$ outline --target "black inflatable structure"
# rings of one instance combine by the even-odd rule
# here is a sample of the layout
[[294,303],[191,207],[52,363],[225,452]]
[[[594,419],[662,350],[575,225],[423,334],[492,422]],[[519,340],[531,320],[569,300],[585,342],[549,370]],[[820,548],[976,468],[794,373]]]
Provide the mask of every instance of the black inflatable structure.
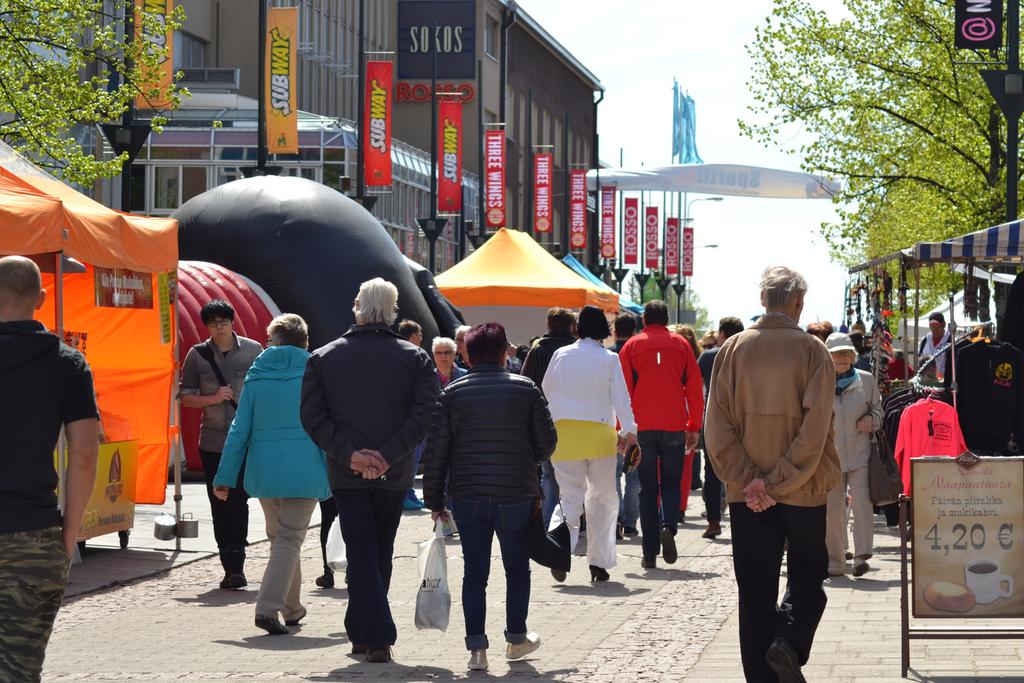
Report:
[[282,311],[300,314],[310,325],[310,348],[322,346],[346,331],[355,322],[351,307],[361,282],[380,276],[399,288],[399,317],[415,320],[423,326],[426,346],[439,333],[450,337],[460,316],[438,292],[428,271],[415,272],[377,220],[358,203],[325,185],[297,177],[262,176],[242,179],[215,188],[188,201],[172,215],[179,221],[179,247],[181,260],[199,260],[213,262],[248,277],[264,289]]

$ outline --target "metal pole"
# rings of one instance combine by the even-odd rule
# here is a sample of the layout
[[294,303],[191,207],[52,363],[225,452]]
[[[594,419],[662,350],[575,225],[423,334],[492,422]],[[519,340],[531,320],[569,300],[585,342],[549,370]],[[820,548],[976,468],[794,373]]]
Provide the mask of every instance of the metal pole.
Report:
[[[477,106],[478,142],[478,186],[477,209],[477,225],[476,230],[478,234],[484,234],[486,230],[485,225],[485,161],[484,124],[482,95],[483,89],[482,60],[477,61],[477,91],[478,95],[476,99]],[[463,236],[460,240],[460,260],[465,257],[466,246],[464,222],[463,220]],[[465,215],[465,205],[462,211]]]
[[[129,56],[131,53],[130,48],[134,35],[134,11],[135,5],[133,0],[127,0],[124,6],[125,58],[125,70],[130,71],[132,64]],[[133,154],[130,152],[122,166],[121,177],[121,210],[125,212],[131,212],[131,170]],[[122,126],[126,128],[131,126],[134,114],[134,96],[129,101],[122,118]]]
[[569,227],[570,219],[570,176],[569,141],[569,116],[567,111],[564,115],[563,136],[563,159],[564,171],[563,178],[564,182],[563,203],[564,215],[563,228],[562,232],[563,256],[568,255],[571,247],[570,240],[571,236]]
[[914,327],[914,347],[913,347],[915,362],[918,372],[921,368],[921,361],[919,351],[920,347],[919,342],[919,328],[918,321],[920,313],[920,290],[921,286],[920,279],[920,266],[915,266],[915,287],[914,310],[914,317],[913,321]]
[[357,163],[355,175],[356,185],[356,197],[360,199],[364,196],[364,171],[365,153],[363,145],[364,140],[366,85],[365,20],[365,0],[359,0],[358,7],[358,46],[357,115],[356,127],[357,131]]
[[[1017,116],[1006,113],[1007,125],[1007,178],[1006,221],[1016,221],[1018,213],[1018,173],[1019,121]],[[1007,49],[1008,71],[1013,74],[1019,70],[1020,57],[1019,53],[1020,39],[1020,0],[1010,0],[1007,4],[1006,12],[1007,24]]]
[[[624,201],[625,195],[622,193],[618,193],[619,215],[619,247],[617,251],[618,255],[619,268],[624,267]],[[619,164],[621,170],[624,164],[624,150],[620,147]],[[621,291],[621,283],[620,285],[620,293]]]
[[523,223],[530,226],[529,233],[536,238],[536,227],[534,223],[534,208],[533,203],[534,181],[532,102],[532,89],[527,89],[525,133],[526,167],[525,175],[528,180],[527,190],[524,194],[524,203],[525,207]]
[[265,173],[267,162],[266,139],[266,80],[265,75],[266,61],[267,9],[266,0],[259,0],[258,6],[258,115],[257,146],[258,150],[257,167],[260,174]]
[[906,678],[910,663],[908,574],[907,567],[908,559],[907,544],[908,540],[907,517],[907,508],[909,504],[909,498],[901,496],[899,502],[900,557],[901,599],[901,677]]
[[[438,114],[437,91],[437,54],[436,45],[431,45],[432,61],[431,84],[431,143],[430,153],[431,157],[430,184],[430,215],[432,219],[437,217],[437,143]],[[433,249],[431,249],[431,272],[434,272]],[[434,25],[434,32],[436,35],[437,24],[435,20]]]

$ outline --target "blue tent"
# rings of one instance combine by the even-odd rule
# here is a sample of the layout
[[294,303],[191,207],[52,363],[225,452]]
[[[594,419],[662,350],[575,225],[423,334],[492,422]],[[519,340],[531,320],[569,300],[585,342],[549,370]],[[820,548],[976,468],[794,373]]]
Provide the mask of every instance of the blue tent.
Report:
[[[563,263],[576,273],[601,288],[610,291],[616,291],[595,275],[573,256],[571,254],[565,256],[562,260]],[[621,309],[637,314],[643,315],[643,307],[635,303],[624,295],[619,294],[619,304]]]

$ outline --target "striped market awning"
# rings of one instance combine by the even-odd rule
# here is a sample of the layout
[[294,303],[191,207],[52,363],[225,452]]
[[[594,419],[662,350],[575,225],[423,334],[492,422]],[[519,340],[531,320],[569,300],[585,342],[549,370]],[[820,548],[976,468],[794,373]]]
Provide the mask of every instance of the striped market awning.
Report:
[[1020,260],[1024,253],[1021,241],[1021,221],[1014,221],[953,238],[940,242],[917,242],[912,249],[912,259],[923,264],[933,262],[996,261]]

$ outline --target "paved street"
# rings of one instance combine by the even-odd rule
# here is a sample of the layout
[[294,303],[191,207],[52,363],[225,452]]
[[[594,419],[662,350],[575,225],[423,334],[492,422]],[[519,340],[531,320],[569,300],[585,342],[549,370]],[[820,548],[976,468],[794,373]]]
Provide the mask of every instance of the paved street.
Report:
[[[453,591],[452,623],[447,632],[417,631],[412,623],[417,586],[415,544],[431,535],[427,513],[406,513],[397,542],[391,604],[400,630],[394,664],[369,666],[349,655],[342,622],[346,590],[320,590],[312,583],[321,566],[317,530],[312,528],[303,547],[304,597],[310,614],[292,636],[267,637],[253,626],[253,607],[268,549],[266,541],[252,545],[248,565],[249,589],[238,593],[218,590],[221,568],[215,557],[193,561],[147,579],[69,598],[58,619],[48,653],[45,680],[85,680],[447,680],[487,676],[467,673],[459,595],[462,569],[458,541],[449,541],[449,578]],[[642,572],[638,538],[619,545],[619,565],[608,584],[589,584],[585,560],[579,558],[566,584],[556,584],[544,570],[535,570],[529,625],[543,636],[543,645],[534,658],[510,665],[503,660],[502,636],[504,583],[496,546],[489,591],[490,676],[571,681],[741,681],[735,595],[728,532],[715,543],[702,539],[699,500],[691,500],[690,521],[679,533],[680,560],[674,565]],[[829,604],[806,675],[809,681],[883,683],[899,680],[899,598],[897,538],[879,527],[873,570],[862,580],[836,579],[828,587]],[[943,683],[1024,679],[1024,644],[1020,641],[915,641],[911,680]],[[112,566],[120,553],[99,549],[87,555],[85,567],[101,558]],[[133,543],[151,533],[151,524],[133,534]],[[209,537],[212,528],[204,523],[200,532]],[[261,520],[254,514],[252,539]]]

